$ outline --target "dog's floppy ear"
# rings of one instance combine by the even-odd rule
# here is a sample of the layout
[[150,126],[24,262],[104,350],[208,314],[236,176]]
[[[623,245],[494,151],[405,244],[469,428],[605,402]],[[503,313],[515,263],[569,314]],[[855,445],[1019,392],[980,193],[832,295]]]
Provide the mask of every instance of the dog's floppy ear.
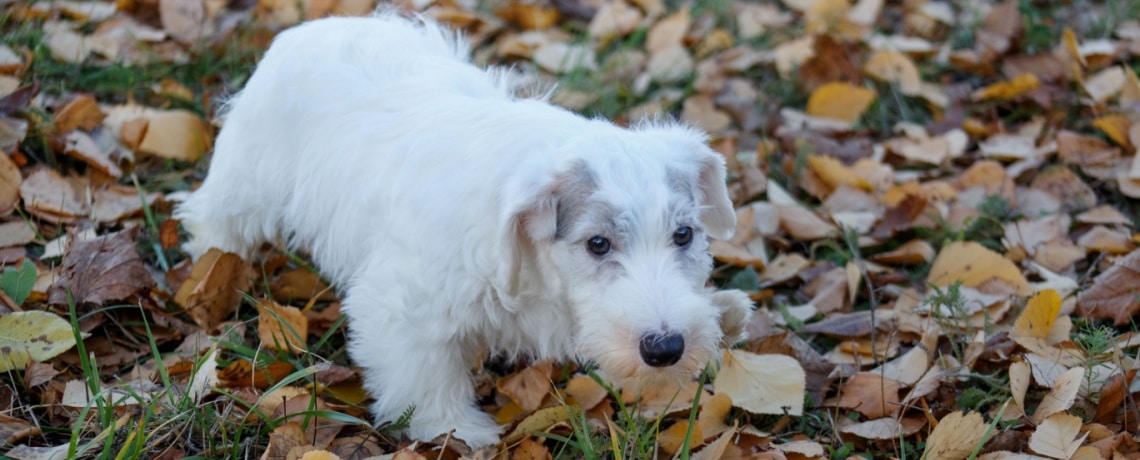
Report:
[[499,268],[498,283],[510,297],[517,295],[521,287],[521,276],[523,271],[538,268],[526,266],[535,260],[536,245],[553,242],[558,232],[560,203],[574,196],[585,194],[592,183],[590,170],[583,161],[575,161],[566,164],[556,165],[522,165],[504,184],[500,198],[500,212],[498,216],[500,243],[505,261]]
[[728,239],[733,235],[736,224],[736,214],[732,203],[729,198],[726,185],[726,167],[724,158],[702,144],[696,147],[696,154],[699,166],[698,181],[698,201],[701,207],[700,218],[710,236],[717,239]]
[[640,127],[640,131],[653,133],[670,144],[679,147],[683,153],[682,159],[684,174],[690,178],[696,170],[696,184],[694,192],[700,209],[700,219],[710,237],[718,239],[729,239],[734,232],[736,224],[736,216],[733,205],[728,195],[726,184],[726,167],[724,158],[706,145],[707,137],[701,132],[682,125],[652,123]]

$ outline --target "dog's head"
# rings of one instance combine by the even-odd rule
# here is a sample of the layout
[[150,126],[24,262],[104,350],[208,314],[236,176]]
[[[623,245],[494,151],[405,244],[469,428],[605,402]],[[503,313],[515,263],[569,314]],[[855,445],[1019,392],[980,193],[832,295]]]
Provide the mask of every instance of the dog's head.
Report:
[[722,335],[718,324],[720,309],[714,306],[705,284],[712,267],[707,238],[729,238],[737,220],[725,186],[725,160],[706,146],[702,134],[680,126],[647,125],[626,131],[607,127],[598,135],[582,134],[563,146],[569,160],[553,166],[523,169],[505,186],[500,220],[511,261],[504,268],[501,281],[512,294],[525,291],[530,269],[547,278],[556,278],[575,318],[575,346],[580,357],[597,363],[608,377],[621,383],[688,379],[714,357]]

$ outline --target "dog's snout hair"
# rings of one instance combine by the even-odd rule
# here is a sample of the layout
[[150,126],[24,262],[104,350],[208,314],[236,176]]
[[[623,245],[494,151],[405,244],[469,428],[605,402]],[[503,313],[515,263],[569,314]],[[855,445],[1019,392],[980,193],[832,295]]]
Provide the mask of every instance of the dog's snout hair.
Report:
[[650,122],[627,129],[515,94],[526,83],[513,71],[473,67],[464,39],[433,23],[388,12],[365,18],[332,18],[309,22],[279,34],[241,92],[230,100],[206,180],[175,212],[192,237],[184,248],[196,258],[212,246],[250,257],[262,243],[284,237],[288,246],[308,249],[320,271],[337,285],[349,323],[349,354],[362,371],[377,422],[393,421],[414,405],[408,436],[426,440],[449,432],[475,446],[497,442],[500,427],[477,407],[468,369],[486,352],[539,359],[574,359],[597,363],[603,375],[620,385],[689,380],[712,359],[729,326],[735,340],[748,311],[747,298],[716,293],[704,286],[712,268],[707,238],[728,238],[735,227],[735,214],[726,189],[724,159],[707,147],[703,133],[672,122]]

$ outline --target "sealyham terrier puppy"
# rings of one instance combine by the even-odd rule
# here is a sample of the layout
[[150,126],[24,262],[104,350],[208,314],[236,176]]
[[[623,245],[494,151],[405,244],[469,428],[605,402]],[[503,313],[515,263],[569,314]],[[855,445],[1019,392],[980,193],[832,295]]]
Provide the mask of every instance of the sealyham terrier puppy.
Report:
[[542,359],[578,359],[596,364],[602,375],[620,385],[689,380],[716,356],[719,342],[736,340],[749,309],[747,300],[705,287],[712,265],[707,239],[730,237],[737,219],[726,191],[724,160],[706,146],[702,133],[673,123],[646,123],[627,129],[518,95],[523,79],[503,68],[480,69],[470,63],[469,47],[461,37],[428,20],[406,18],[390,12],[367,18],[333,18],[309,22],[279,34],[242,91],[230,100],[207,178],[175,211],[192,236],[185,248],[196,258],[212,246],[248,257],[262,244],[282,236],[291,247],[309,249],[319,270],[340,288],[349,322],[349,350],[376,402],[372,407],[378,422],[391,421],[414,405],[408,436],[426,440],[451,431],[474,447],[497,442],[501,428],[477,406],[469,371],[487,353]]

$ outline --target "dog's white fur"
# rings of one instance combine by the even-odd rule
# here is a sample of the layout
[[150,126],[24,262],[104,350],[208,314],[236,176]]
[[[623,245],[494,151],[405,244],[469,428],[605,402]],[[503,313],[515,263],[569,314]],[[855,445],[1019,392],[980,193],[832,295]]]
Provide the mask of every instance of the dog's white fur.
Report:
[[[712,266],[706,237],[725,238],[731,235],[736,218],[726,192],[724,159],[707,148],[702,133],[674,124],[654,123],[624,129],[602,120],[586,119],[542,101],[514,96],[520,79],[501,69],[482,70],[470,64],[465,41],[432,22],[382,12],[374,17],[324,19],[301,25],[278,35],[242,92],[230,104],[205,183],[175,213],[193,237],[185,247],[195,258],[212,246],[248,257],[262,243],[284,235],[291,246],[310,249],[317,267],[341,289],[350,323],[350,355],[362,368],[378,421],[391,421],[414,404],[409,436],[425,440],[450,431],[473,446],[497,442],[500,426],[475,406],[469,370],[487,352],[543,359],[580,359],[596,363],[604,375],[620,383],[689,379],[716,355],[717,343],[724,339],[719,320],[742,324],[746,301],[712,293],[705,283]],[[639,356],[639,337],[649,333],[680,333],[685,343],[683,359],[668,367],[651,367]],[[612,241],[612,252],[600,257],[588,252],[586,242],[597,234]],[[678,247],[672,236],[683,225],[696,230],[692,243]]]

